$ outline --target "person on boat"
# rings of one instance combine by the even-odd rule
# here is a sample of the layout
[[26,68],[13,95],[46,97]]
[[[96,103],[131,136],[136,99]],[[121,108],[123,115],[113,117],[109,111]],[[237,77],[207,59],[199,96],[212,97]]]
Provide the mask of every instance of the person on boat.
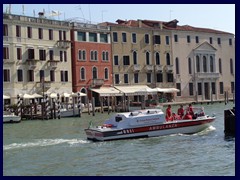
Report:
[[183,105],[180,105],[180,109],[179,107],[177,114],[182,118],[184,116],[184,112]]
[[187,110],[191,116],[195,116],[194,115],[192,104],[189,104],[189,108],[188,106]]
[[188,110],[183,118],[185,120],[191,120],[192,118],[192,116]]
[[181,120],[182,119],[179,114],[178,116],[177,114],[173,112],[172,115],[172,119],[175,120]]
[[168,105],[168,108],[166,110],[166,117],[165,115],[166,121],[172,121],[173,120],[172,115],[171,105]]

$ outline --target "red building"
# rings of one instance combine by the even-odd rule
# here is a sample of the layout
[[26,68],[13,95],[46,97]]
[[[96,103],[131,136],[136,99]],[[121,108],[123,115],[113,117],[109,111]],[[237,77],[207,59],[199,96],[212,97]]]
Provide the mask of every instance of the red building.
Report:
[[102,86],[108,87],[108,86],[112,85],[112,62],[111,58],[112,56],[111,51],[110,32],[109,27],[102,27],[97,25],[77,23],[74,23],[71,34],[72,46],[72,78],[73,92],[81,92],[90,94],[89,89],[94,88],[99,88]]

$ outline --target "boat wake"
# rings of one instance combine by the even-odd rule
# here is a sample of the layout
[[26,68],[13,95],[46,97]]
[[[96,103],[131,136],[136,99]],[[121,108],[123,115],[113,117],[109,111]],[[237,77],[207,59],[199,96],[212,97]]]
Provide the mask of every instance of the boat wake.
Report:
[[37,147],[42,146],[48,146],[60,144],[66,143],[70,145],[70,146],[78,144],[85,144],[90,142],[86,140],[76,139],[41,139],[34,142],[20,143],[14,143],[7,145],[5,145],[3,146],[3,150],[10,150],[20,148],[22,148]]

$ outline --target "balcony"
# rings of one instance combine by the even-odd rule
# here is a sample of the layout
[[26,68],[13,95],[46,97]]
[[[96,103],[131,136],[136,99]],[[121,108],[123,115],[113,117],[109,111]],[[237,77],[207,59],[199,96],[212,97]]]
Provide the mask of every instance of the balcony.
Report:
[[173,65],[166,65],[165,68],[166,68],[166,72],[173,72]]
[[99,87],[103,85],[104,84],[104,80],[102,79],[92,79],[92,81],[91,86],[94,87]]
[[196,78],[201,79],[216,79],[220,77],[220,74],[216,72],[200,72],[202,73],[197,73],[195,74]]
[[48,60],[48,66],[51,70],[55,70],[57,67],[57,63],[60,61],[54,60]]
[[155,67],[155,71],[158,72],[162,72],[163,70],[163,65],[156,65]]
[[58,41],[57,42],[57,47],[60,48],[66,49],[70,47],[71,43],[71,41],[65,40],[60,40]]
[[48,91],[51,87],[51,82],[49,81],[46,81],[42,82],[36,82],[36,89],[38,93],[39,91],[39,93],[44,91],[44,92]]
[[133,72],[139,72],[141,69],[141,65],[139,64],[135,64],[132,66]]
[[3,59],[3,63],[6,64],[10,64],[16,62],[14,60],[10,59]]
[[37,64],[37,61],[39,60],[33,59],[28,59],[26,60],[28,67],[29,65],[29,69],[32,70],[36,68]]
[[147,65],[146,64],[145,69],[147,72],[152,72],[154,68],[153,65]]

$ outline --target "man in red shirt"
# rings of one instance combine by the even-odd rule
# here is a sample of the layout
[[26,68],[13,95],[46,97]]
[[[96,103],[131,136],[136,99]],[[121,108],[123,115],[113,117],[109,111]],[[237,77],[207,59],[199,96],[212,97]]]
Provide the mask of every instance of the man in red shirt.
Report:
[[183,105],[180,105],[180,109],[179,107],[177,114],[182,118],[184,116],[184,112]]
[[168,105],[168,108],[166,110],[166,121],[172,121],[173,120],[172,116],[171,105]]

